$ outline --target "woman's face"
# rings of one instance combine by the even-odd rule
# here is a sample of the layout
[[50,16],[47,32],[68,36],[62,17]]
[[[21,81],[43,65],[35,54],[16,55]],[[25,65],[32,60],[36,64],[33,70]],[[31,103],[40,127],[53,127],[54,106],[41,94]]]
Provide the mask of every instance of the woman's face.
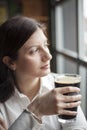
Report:
[[42,30],[38,28],[32,35],[25,43],[20,49],[18,53],[18,58],[15,62],[16,66],[16,76],[20,76],[20,75],[24,76],[33,77],[41,77],[47,75],[50,71],[50,61],[52,58],[52,57],[49,51],[48,46],[47,39]]

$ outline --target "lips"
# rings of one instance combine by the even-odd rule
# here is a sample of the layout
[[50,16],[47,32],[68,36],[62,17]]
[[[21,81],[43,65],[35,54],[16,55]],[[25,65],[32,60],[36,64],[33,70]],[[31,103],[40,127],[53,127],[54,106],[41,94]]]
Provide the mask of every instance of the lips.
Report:
[[40,68],[42,69],[46,69],[50,68],[50,65],[48,64],[45,65]]

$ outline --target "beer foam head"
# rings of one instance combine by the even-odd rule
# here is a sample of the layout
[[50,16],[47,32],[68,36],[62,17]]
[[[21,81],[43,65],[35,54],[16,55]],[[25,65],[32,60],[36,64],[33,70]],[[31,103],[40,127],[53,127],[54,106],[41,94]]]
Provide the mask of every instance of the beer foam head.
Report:
[[67,75],[64,75],[60,76],[54,81],[61,84],[62,83],[67,84],[71,84],[80,82],[81,78],[79,76],[75,76],[69,75],[71,76]]

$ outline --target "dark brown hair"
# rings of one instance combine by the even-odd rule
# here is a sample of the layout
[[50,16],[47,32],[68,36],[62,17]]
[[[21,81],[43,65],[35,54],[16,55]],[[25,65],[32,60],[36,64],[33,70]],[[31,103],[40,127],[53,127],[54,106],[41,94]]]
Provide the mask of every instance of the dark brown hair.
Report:
[[2,61],[3,57],[5,56],[9,56],[12,60],[16,60],[18,56],[18,51],[28,39],[36,30],[38,27],[42,29],[43,29],[43,28],[42,24],[38,23],[36,20],[29,18],[21,16],[15,16],[11,18],[4,23],[0,26],[0,102],[5,102],[14,92],[14,78],[13,78],[14,76],[12,70],[9,69]]

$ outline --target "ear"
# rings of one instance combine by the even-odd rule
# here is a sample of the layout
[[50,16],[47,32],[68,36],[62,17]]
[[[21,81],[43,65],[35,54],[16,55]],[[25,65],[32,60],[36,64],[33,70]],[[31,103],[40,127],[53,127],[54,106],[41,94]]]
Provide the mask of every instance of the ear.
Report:
[[3,61],[4,64],[8,66],[8,68],[10,68],[12,70],[16,70],[16,66],[15,62],[13,62],[11,58],[8,56],[4,56],[2,61]]

